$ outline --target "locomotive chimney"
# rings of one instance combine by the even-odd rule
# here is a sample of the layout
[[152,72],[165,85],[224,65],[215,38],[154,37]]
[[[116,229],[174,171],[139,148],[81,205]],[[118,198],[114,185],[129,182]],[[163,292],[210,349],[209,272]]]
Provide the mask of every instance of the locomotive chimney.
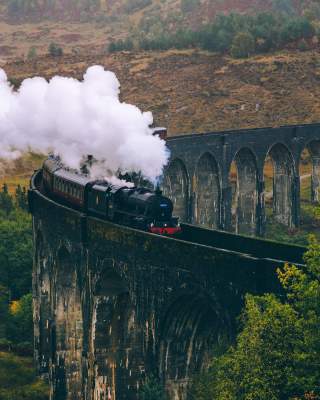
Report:
[[158,184],[155,191],[155,193],[157,196],[161,196],[162,195],[162,191],[159,186]]
[[166,140],[167,138],[167,128],[163,127],[157,127],[153,129],[153,136],[159,136],[162,140]]
[[93,159],[93,155],[89,155],[91,154],[87,155],[87,162],[90,167],[92,166],[94,158]]

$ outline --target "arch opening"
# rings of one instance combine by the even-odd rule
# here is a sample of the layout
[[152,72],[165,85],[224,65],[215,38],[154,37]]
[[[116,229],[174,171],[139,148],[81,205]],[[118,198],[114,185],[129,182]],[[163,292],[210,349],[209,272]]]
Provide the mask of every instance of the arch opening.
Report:
[[311,203],[313,198],[312,193],[312,156],[307,146],[302,152],[300,156],[299,165],[300,187],[300,197],[302,209],[304,205],[307,205]]
[[186,400],[188,397],[188,389],[194,375],[206,369],[209,365],[211,359],[214,354],[214,349],[224,345],[227,337],[218,334],[222,331],[223,324],[219,322],[218,314],[210,300],[194,293],[182,296],[171,306],[168,313],[165,318],[160,342],[159,357],[159,371],[160,377],[164,384],[169,399]]
[[135,378],[133,373],[135,360],[131,356],[132,338],[134,330],[133,324],[134,318],[128,289],[124,281],[120,276],[113,268],[113,263],[110,259],[109,261],[104,262],[100,272],[95,276],[95,285],[93,303],[93,321],[91,338],[92,353],[94,356],[94,364],[92,370],[94,384],[93,399],[98,400],[110,398],[125,399],[128,394],[128,386],[130,381]]
[[189,214],[189,181],[187,172],[186,168],[181,160],[175,159],[170,165],[167,170],[165,174],[163,189],[164,195],[168,196],[172,200],[174,208],[174,215],[180,218],[181,222],[188,222]]
[[311,159],[311,166],[312,164],[311,173],[311,201],[316,204],[320,204],[320,141],[312,141],[308,146],[307,148]]
[[307,240],[308,235],[312,233],[318,236],[318,233],[320,225],[320,219],[317,212],[315,212],[315,206],[319,204],[320,182],[320,142],[314,141],[307,146],[306,146],[301,153],[299,162],[300,192],[300,225],[299,230],[300,236],[298,240],[301,244],[306,245],[308,241]]
[[219,228],[220,224],[220,197],[221,199],[220,186],[219,173],[217,164],[214,158],[208,152],[199,159],[195,175],[195,185],[194,190],[195,194],[194,215],[194,220],[195,224],[202,225],[209,228]]
[[78,283],[77,271],[70,254],[64,247],[59,250],[58,254],[57,271],[55,289],[55,319],[52,331],[53,364],[54,386],[53,390],[55,398],[62,400],[77,399],[82,397],[82,390],[81,365],[83,343],[83,322],[80,291]]
[[295,171],[293,157],[287,148],[281,144],[275,144],[269,151],[264,164],[265,198],[265,207],[267,220],[273,219],[277,222],[290,228],[294,226],[294,212],[293,208],[295,195],[294,186]]
[[256,160],[254,155],[251,150],[244,148],[237,153],[230,167],[229,180],[232,190],[231,220],[232,230],[240,234],[255,235],[257,230],[257,207],[258,201],[257,180],[258,178]]

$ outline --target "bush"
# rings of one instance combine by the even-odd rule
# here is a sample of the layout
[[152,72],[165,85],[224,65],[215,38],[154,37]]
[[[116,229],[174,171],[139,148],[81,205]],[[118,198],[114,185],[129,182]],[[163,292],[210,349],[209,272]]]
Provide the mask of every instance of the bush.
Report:
[[231,52],[232,57],[239,58],[244,58],[248,57],[255,52],[255,42],[254,38],[250,33],[246,32],[239,32],[234,38],[232,43]]
[[301,39],[298,44],[298,49],[301,51],[307,51],[308,49],[308,45],[305,39]]
[[[232,13],[229,15],[217,15],[213,22],[202,26],[200,30],[196,31],[179,28],[181,21],[170,24],[178,27],[175,33],[170,33],[168,18],[164,20],[152,18],[144,18],[141,22],[139,28],[136,32],[132,32],[132,36],[138,44],[138,48],[145,50],[166,50],[172,48],[182,49],[185,48],[201,48],[209,51],[213,51],[223,53],[229,53],[234,57],[247,57],[252,54],[260,52],[266,52],[271,50],[280,48],[293,41],[296,42],[303,39],[311,39],[315,34],[315,29],[313,25],[306,17],[296,16],[291,16],[286,13],[282,14],[275,14],[264,12],[254,16]],[[110,52],[126,50],[125,42],[119,41],[110,44],[109,49]],[[191,0],[191,3],[186,2],[185,4],[193,4]]]
[[283,44],[294,41],[304,38],[311,38],[315,35],[315,30],[310,21],[306,18],[301,18],[297,18],[289,19],[284,25],[280,31],[280,38]]
[[292,0],[272,0],[272,4],[275,11],[278,12],[289,15],[294,15],[295,13],[295,8],[293,3]]
[[59,57],[63,55],[63,49],[55,43],[53,42],[51,42],[48,48],[49,55],[53,57]]
[[319,366],[320,348],[320,341],[318,331],[320,324],[320,245],[315,239],[311,238],[309,249],[305,256],[306,266],[302,268],[287,265],[277,271],[282,290],[280,297],[270,294],[259,296],[247,295],[244,309],[241,320],[242,328],[233,347],[221,356],[217,356],[213,359],[210,370],[195,382],[193,390],[197,395],[196,400],[236,400],[257,399],[261,400],[280,399],[319,399],[320,393],[320,370]]
[[166,396],[162,385],[160,384],[159,379],[152,375],[152,376],[148,377],[139,392],[139,400],[166,400]]
[[127,0],[127,1],[124,7],[125,12],[130,14],[136,11],[144,8],[151,4],[152,4],[152,0]]
[[181,10],[184,14],[192,11],[197,7],[199,6],[199,0],[181,0]]
[[132,50],[134,46],[132,41],[128,38],[125,40],[119,40],[115,42],[111,42],[108,47],[108,52],[111,53],[121,51],[130,51]]
[[30,293],[25,295],[19,300],[12,303],[10,309],[10,313],[8,326],[7,337],[12,343],[19,344],[21,349],[32,349],[33,337],[33,330],[32,307],[32,294]]
[[37,378],[36,373],[32,365],[32,358],[22,358],[11,354],[1,353],[0,356],[0,400],[48,400],[49,397],[47,385],[41,380]]
[[29,49],[27,57],[28,60],[33,60],[37,58],[37,52],[35,47],[33,46]]

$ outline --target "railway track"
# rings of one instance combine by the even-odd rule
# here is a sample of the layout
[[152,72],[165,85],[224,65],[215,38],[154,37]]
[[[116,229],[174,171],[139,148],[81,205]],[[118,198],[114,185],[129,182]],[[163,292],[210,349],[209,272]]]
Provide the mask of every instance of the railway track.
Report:
[[[276,242],[268,240],[239,235],[223,231],[209,229],[189,224],[181,223],[182,231],[178,237],[162,237],[168,240],[188,242],[194,245],[209,247],[225,251],[237,253],[247,257],[263,260],[263,259],[283,264],[287,262],[299,265],[304,265],[303,255],[307,250],[305,247],[294,245]],[[43,197],[48,198],[40,189],[41,175],[39,170],[32,176],[30,187],[30,192],[35,191],[39,192]],[[73,208],[67,205],[67,208],[71,209]],[[146,235],[153,235],[151,234],[146,232]],[[57,201],[49,198],[53,202]],[[83,214],[84,218],[87,215]],[[129,227],[127,229],[133,229]]]

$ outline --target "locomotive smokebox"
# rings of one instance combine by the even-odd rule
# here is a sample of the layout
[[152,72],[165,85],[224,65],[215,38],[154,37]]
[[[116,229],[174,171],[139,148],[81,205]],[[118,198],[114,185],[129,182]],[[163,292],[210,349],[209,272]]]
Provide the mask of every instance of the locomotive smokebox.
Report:
[[153,129],[153,136],[159,136],[162,140],[166,140],[167,138],[167,128],[163,127],[157,127]]

